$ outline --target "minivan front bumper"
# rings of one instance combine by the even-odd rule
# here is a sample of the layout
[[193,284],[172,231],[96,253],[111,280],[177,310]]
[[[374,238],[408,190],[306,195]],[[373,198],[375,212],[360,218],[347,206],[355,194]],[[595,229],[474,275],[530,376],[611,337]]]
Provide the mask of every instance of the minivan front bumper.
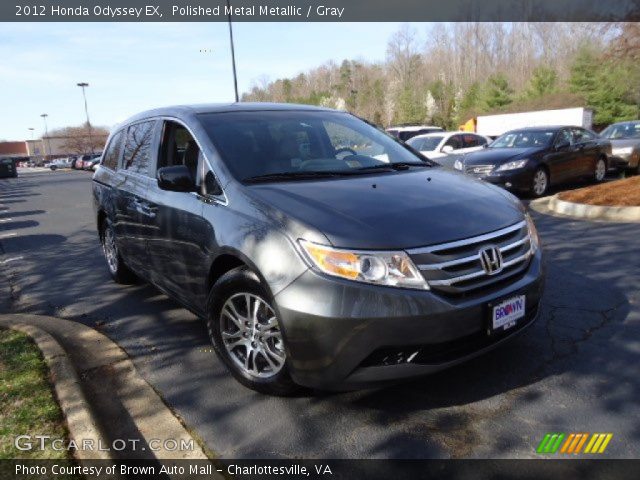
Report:
[[[283,330],[292,378],[301,385],[324,389],[349,389],[362,388],[400,379],[432,373],[472,358],[495,347],[533,323],[537,316],[543,288],[543,269],[541,253],[539,249],[532,257],[526,271],[511,283],[499,289],[467,298],[450,299],[430,291],[404,289],[363,284],[330,277],[308,270],[275,297],[277,307]],[[487,334],[490,304],[517,295],[526,295],[526,315],[514,327],[498,334]]]

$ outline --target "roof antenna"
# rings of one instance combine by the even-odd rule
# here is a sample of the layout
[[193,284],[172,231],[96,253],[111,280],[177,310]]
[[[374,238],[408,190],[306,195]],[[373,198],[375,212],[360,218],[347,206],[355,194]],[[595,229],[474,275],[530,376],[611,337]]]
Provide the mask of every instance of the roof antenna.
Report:
[[226,0],[227,8],[228,19],[229,31],[231,50],[232,61],[234,84],[235,98],[235,102],[238,103],[239,101],[237,79],[234,44],[231,17],[231,11],[230,0]]

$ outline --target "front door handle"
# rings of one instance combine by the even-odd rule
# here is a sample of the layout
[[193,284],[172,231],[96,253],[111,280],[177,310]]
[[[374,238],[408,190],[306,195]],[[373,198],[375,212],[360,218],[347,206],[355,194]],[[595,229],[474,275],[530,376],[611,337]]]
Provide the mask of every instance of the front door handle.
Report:
[[155,209],[154,209],[147,204],[136,199],[134,202],[135,208],[137,212],[150,218],[155,218],[156,214]]

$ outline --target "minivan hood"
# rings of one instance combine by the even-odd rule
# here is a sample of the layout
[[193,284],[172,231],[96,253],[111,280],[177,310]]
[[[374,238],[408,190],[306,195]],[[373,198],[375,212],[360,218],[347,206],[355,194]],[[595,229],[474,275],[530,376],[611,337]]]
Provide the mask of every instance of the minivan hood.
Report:
[[518,200],[494,186],[466,177],[461,174],[435,167],[427,169],[324,180],[287,182],[248,186],[247,192],[263,203],[302,223],[314,228],[324,234],[334,246],[358,249],[402,249],[446,242],[471,237],[509,226],[523,219],[522,207]]
[[536,147],[534,148],[487,148],[465,155],[464,160],[464,165],[498,165],[519,157],[524,157],[536,154],[545,149],[540,147]]

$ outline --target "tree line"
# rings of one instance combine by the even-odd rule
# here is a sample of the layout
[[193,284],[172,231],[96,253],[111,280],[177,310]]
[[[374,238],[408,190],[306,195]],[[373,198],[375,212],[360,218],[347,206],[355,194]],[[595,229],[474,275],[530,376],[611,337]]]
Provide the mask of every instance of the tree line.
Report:
[[266,101],[309,104],[347,110],[381,126],[408,123],[427,123],[454,130],[468,119],[481,114],[586,106],[594,109],[594,124],[599,126],[640,116],[640,26],[636,23],[455,23],[436,25],[424,33],[406,23],[388,39],[385,61],[373,63],[355,59],[346,59],[339,63],[332,61],[291,78],[283,78],[272,81],[266,77],[256,78],[249,92],[243,94],[242,101]]

